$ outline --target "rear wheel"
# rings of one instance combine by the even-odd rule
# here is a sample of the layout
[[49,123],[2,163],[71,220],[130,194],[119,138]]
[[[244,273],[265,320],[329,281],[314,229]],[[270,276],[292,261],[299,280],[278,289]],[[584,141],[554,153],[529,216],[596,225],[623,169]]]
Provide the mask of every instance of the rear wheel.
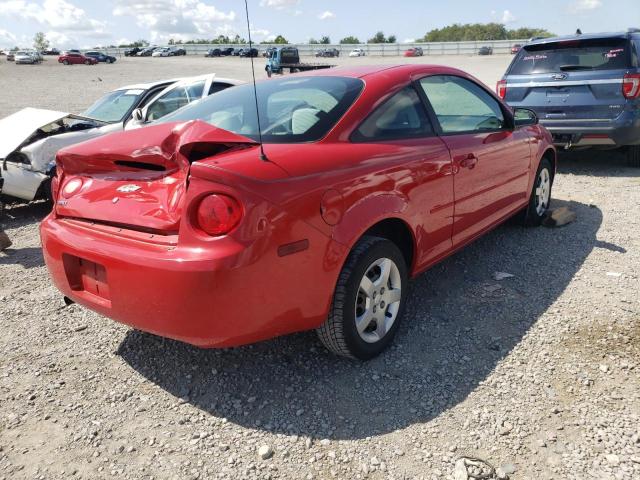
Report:
[[547,158],[543,158],[539,165],[533,187],[530,196],[529,203],[524,213],[523,222],[525,226],[539,226],[548,212],[551,198],[551,193],[553,182],[553,172],[550,160]]
[[85,60],[84,63],[85,65],[89,65],[92,63],[88,60]]
[[67,60],[63,60],[62,64],[63,63],[65,65],[69,65],[69,61]]
[[317,331],[320,340],[331,351],[342,356],[364,360],[370,359],[378,355],[389,346],[398,329],[403,313],[408,281],[408,276],[406,262],[400,250],[393,242],[379,237],[365,236],[352,250],[340,274],[327,320]]
[[628,147],[627,154],[627,162],[630,167],[640,168],[640,145],[633,145]]

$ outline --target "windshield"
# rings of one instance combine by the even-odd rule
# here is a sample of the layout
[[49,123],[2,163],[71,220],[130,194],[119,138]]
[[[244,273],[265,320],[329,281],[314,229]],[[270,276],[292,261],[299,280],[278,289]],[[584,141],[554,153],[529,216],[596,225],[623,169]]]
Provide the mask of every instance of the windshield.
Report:
[[[324,137],[347,110],[362,90],[363,82],[359,79],[339,77],[292,77],[262,82],[256,85],[263,142],[269,143],[295,143],[316,141]],[[201,101],[190,105],[164,117],[160,122],[178,122],[199,119],[226,130],[255,140],[259,140],[255,100],[252,83],[224,90]]]
[[128,90],[117,90],[109,93],[100,99],[85,111],[82,115],[88,117],[110,123],[114,123],[123,121],[131,109],[137,104],[144,93],[143,89],[132,89]]
[[630,65],[630,57],[626,40],[624,39],[611,38],[606,39],[565,41],[555,43],[525,46],[521,49],[512,66],[509,73],[515,75],[520,75],[569,71],[627,69]]

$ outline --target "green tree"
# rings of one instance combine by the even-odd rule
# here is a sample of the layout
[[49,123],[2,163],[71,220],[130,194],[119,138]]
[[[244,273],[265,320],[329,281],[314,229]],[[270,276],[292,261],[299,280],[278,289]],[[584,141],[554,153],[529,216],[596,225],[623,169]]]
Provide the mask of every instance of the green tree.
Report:
[[361,43],[359,39],[357,37],[353,36],[348,36],[340,40],[340,44],[359,44]]
[[313,38],[310,38],[308,43],[312,45],[318,44],[320,43],[317,39]]
[[175,43],[174,39],[172,38],[170,38],[168,42],[169,45],[174,45]]
[[329,36],[322,36],[320,40],[320,44],[331,44],[331,41]]
[[444,27],[440,29],[434,29],[428,32],[422,40],[428,42],[476,41],[493,40],[522,39],[537,36],[549,37],[554,35],[544,29],[522,28],[508,31],[504,25],[497,23],[493,23],[481,24],[477,23],[475,24],[455,24]]
[[48,49],[50,44],[50,43],[46,38],[45,34],[42,32],[37,32],[34,37],[33,45],[36,50],[40,52]]
[[378,31],[372,38],[367,41],[367,43],[384,43],[386,42],[386,38],[383,32],[382,31]]
[[396,43],[397,39],[395,35],[392,35],[387,38],[387,43]]
[[286,40],[286,38],[281,35],[279,35],[270,43],[279,44],[286,44],[290,43]]

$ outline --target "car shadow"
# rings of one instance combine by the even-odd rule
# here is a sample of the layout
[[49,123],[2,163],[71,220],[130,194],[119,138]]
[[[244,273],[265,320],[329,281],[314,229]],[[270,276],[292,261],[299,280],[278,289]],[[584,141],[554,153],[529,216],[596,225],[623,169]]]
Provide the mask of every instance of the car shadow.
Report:
[[558,149],[558,172],[561,173],[585,176],[610,177],[623,177],[636,178],[640,177],[640,168],[630,167],[628,165],[625,152],[621,150],[596,150],[590,149],[566,151]]
[[0,224],[7,228],[17,228],[41,221],[51,210],[51,205],[43,201],[25,202],[14,200],[8,200],[3,197],[4,207],[3,214],[0,218]]
[[0,253],[0,266],[13,264],[17,265],[21,265],[26,269],[35,268],[44,266],[44,259],[42,253],[42,249],[39,247],[33,247],[17,249],[10,247]]
[[[505,224],[415,279],[412,284],[405,318],[392,347],[376,359],[363,363],[338,358],[325,351],[311,331],[240,348],[220,350],[205,350],[137,331],[129,331],[116,352],[136,371],[171,394],[211,414],[246,427],[287,434],[305,435],[313,438],[354,439],[385,433],[436,417],[465,399],[521,340],[530,328],[564,291],[589,254],[597,245],[596,235],[602,222],[601,210],[581,203],[554,201],[554,207],[567,206],[577,212],[578,221],[558,229],[537,228],[531,229]],[[499,281],[492,279],[495,271],[511,273],[514,277]]]

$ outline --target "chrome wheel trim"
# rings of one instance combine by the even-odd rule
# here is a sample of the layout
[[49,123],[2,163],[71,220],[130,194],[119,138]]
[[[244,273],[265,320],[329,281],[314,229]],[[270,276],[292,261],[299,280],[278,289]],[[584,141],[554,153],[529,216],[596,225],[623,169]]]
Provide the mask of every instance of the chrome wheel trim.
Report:
[[356,329],[361,339],[368,343],[375,343],[383,339],[392,327],[397,317],[400,307],[402,296],[402,279],[399,269],[393,260],[386,258],[380,258],[374,262],[367,268],[359,286],[355,302],[355,317]]
[[551,187],[551,179],[550,174],[547,168],[543,168],[540,172],[537,181],[535,193],[536,203],[536,211],[539,216],[542,216],[547,210],[549,206]]

